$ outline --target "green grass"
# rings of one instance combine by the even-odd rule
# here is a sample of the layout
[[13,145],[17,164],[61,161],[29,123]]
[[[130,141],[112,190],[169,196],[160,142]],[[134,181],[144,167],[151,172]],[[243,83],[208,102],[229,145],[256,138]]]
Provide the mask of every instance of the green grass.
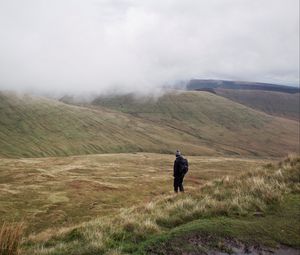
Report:
[[[276,247],[278,244],[290,246],[296,248],[300,248],[300,226],[299,222],[300,214],[300,195],[291,194],[293,195],[286,195],[280,205],[270,206],[265,216],[261,217],[252,216],[235,218],[231,217],[215,217],[196,220],[176,228],[164,234],[153,237],[143,243],[131,248],[136,254],[146,254],[152,252],[155,254],[182,254],[189,251],[197,252],[221,248],[217,246],[225,240],[231,239],[238,240],[249,245],[258,244],[269,247]],[[198,245],[192,242],[198,239]]]
[[[278,166],[269,164],[262,168],[236,176],[224,177],[208,183],[204,186],[192,191],[188,194],[160,196],[146,204],[125,209],[114,215],[96,218],[91,221],[66,229],[58,230],[46,236],[34,235],[29,237],[23,245],[25,254],[72,254],[76,255],[99,254],[125,254],[129,253],[144,254],[148,252],[156,254],[179,254],[194,249],[198,246],[190,240],[196,240],[203,249],[226,249],[226,243],[220,244],[224,239],[237,240],[244,243],[272,246],[283,244],[298,248],[300,244],[300,238],[299,234],[300,224],[298,220],[299,216],[300,198],[299,194],[300,188],[300,158],[290,157]],[[202,239],[206,236],[213,236],[203,243]],[[181,245],[182,241],[177,240],[186,240],[186,246]]]

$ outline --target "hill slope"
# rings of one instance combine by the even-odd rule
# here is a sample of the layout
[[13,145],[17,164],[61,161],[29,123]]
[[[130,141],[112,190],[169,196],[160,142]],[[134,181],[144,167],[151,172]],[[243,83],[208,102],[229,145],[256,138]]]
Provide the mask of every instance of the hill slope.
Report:
[[298,126],[296,122],[273,117],[253,110],[219,96],[203,92],[187,92],[182,94],[170,93],[165,95],[156,100],[149,98],[135,99],[130,96],[107,98],[101,98],[94,101],[94,106],[89,108],[69,105],[49,99],[0,93],[0,156],[7,157],[33,157],[98,153],[136,152],[140,151],[149,152],[172,153],[179,147],[185,154],[196,155],[220,155],[229,154],[240,155],[281,156],[299,149],[298,134]]
[[179,131],[183,134],[188,134],[194,137],[195,142],[199,140],[209,148],[213,148],[217,151],[228,154],[267,155],[281,155],[289,151],[294,151],[299,150],[299,143],[298,141],[299,131],[297,122],[273,117],[251,109],[227,99],[207,92],[185,92],[183,93],[169,93],[157,99],[145,98],[136,98],[132,95],[113,97],[99,98],[93,101],[93,105],[98,105],[108,107],[154,123],[159,123],[164,126],[167,126]]
[[[68,105],[52,100],[27,96],[17,96],[12,94],[0,93],[0,156],[9,157],[34,157],[62,155],[69,155],[112,152],[133,152],[140,151],[163,152],[172,152],[181,144],[185,142],[178,131],[167,127],[160,126],[140,120],[132,116],[106,109],[100,108],[95,110],[87,108]],[[190,150],[196,153],[212,154],[215,152],[196,143],[190,146]],[[186,135],[187,139],[191,141],[193,137]]]
[[253,90],[227,89],[218,88],[213,90],[218,94],[234,101],[245,105],[250,107],[267,113],[272,115],[291,119],[299,121],[300,117],[300,93],[294,93],[294,94],[278,92],[264,91]]

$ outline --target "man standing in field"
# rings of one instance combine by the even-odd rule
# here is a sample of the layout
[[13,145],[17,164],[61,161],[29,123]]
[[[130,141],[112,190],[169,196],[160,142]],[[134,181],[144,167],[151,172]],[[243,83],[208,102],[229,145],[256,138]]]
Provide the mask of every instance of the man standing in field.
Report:
[[177,150],[176,153],[176,159],[174,162],[174,170],[173,174],[174,180],[174,190],[177,194],[179,188],[180,192],[184,192],[183,184],[183,180],[185,175],[188,171],[188,163],[187,159],[183,158],[179,150]]

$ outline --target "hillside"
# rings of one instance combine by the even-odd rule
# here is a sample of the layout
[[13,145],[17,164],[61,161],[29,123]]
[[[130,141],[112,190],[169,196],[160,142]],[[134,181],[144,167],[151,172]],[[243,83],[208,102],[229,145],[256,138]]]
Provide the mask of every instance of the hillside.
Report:
[[96,153],[147,152],[172,153],[178,148],[190,155],[229,155],[276,156],[285,155],[290,152],[295,152],[299,148],[298,137],[298,127],[296,122],[277,118],[258,112],[222,97],[205,92],[188,92],[179,94],[172,92],[157,99],[149,98],[136,98],[129,96],[99,98],[93,102],[93,106],[85,107],[70,105],[50,99],[4,93],[0,93],[0,157],[33,157],[75,155]]
[[[187,141],[192,142],[193,138],[187,134],[183,137],[181,133],[173,129],[142,121],[132,116],[102,108],[99,108],[95,110],[82,107],[72,106],[52,100],[28,96],[18,96],[14,94],[0,93],[0,156],[5,157],[34,157],[71,155],[114,152],[130,152],[145,151],[171,153],[179,146]],[[189,146],[191,152],[197,153],[212,154],[216,152],[196,142]]]
[[299,150],[298,136],[299,132],[297,122],[273,117],[249,108],[220,96],[215,95],[207,92],[190,92],[178,93],[172,92],[158,98],[137,98],[132,95],[110,97],[101,97],[93,101],[93,106],[102,106],[123,112],[135,117],[163,125],[179,131],[182,135],[188,134],[194,137],[194,141],[199,141],[208,147],[225,154],[256,155],[263,155],[274,156],[282,155],[290,151],[295,151]]
[[286,118],[294,120],[299,121],[300,117],[300,94],[298,93],[291,94],[291,93],[276,92],[256,90],[251,90],[229,89],[218,88],[213,90],[218,94],[234,101],[264,112],[272,115]]

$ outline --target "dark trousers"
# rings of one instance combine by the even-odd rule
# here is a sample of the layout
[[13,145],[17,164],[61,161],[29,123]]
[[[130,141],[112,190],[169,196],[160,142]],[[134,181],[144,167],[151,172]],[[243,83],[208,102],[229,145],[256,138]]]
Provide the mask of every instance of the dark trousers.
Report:
[[183,192],[184,191],[183,184],[183,180],[184,176],[175,176],[174,179],[174,190],[177,194],[178,190],[179,187],[180,192]]

